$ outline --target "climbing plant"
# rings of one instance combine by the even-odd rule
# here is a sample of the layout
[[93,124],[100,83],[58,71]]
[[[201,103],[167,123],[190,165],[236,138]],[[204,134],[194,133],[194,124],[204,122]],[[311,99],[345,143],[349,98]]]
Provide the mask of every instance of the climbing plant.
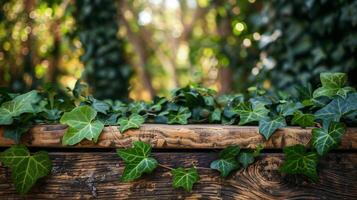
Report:
[[[84,140],[97,141],[104,127],[108,125],[119,125],[119,131],[124,135],[127,130],[140,128],[141,124],[146,123],[177,124],[200,123],[232,124],[239,125],[258,125],[260,134],[268,141],[277,129],[292,125],[298,125],[302,127],[312,127],[311,148],[307,149],[301,144],[284,148],[285,160],[280,169],[281,172],[291,174],[302,174],[314,181],[318,181],[318,168],[319,160],[340,144],[341,138],[346,131],[346,126],[353,126],[357,124],[357,93],[354,88],[347,86],[347,75],[343,73],[320,73],[321,87],[314,90],[309,87],[297,87],[297,95],[293,96],[283,92],[275,93],[258,89],[250,89],[249,95],[230,95],[216,96],[215,91],[197,86],[189,86],[173,90],[171,98],[157,97],[151,102],[136,101],[125,103],[118,100],[112,101],[102,101],[90,96],[85,95],[82,84],[78,83],[73,91],[73,98],[68,99],[56,96],[55,92],[50,88],[43,91],[32,91],[20,95],[8,93],[0,93],[0,123],[5,129],[5,136],[18,142],[22,135],[32,125],[40,123],[59,123],[67,125],[68,129],[62,139],[63,145],[74,145]],[[130,149],[117,149],[117,154],[124,161],[125,169],[119,181],[127,182],[138,179],[144,174],[151,173],[159,166],[171,171],[173,187],[191,191],[194,183],[199,181],[198,167],[183,168],[179,166],[166,166],[159,163],[151,154],[151,145],[137,140]],[[38,179],[50,173],[51,163],[47,153],[41,151],[31,155],[25,146],[16,145],[0,153],[0,161],[12,170],[12,179],[18,192],[23,193],[28,192]],[[234,171],[242,167],[246,168],[256,160],[264,146],[259,145],[256,149],[246,149],[242,150],[237,146],[230,146],[219,153],[219,159],[212,162],[209,168],[219,171],[222,177],[226,177]]]
[[126,62],[124,58],[124,41],[117,36],[118,30],[116,2],[113,0],[97,1],[83,0],[75,1],[76,9],[76,19],[78,30],[78,34],[81,42],[84,48],[84,53],[81,58],[85,65],[85,71],[83,75],[97,98],[106,99],[120,99],[127,98],[128,94],[129,80],[132,72],[130,67]]
[[[262,35],[260,41],[260,47],[265,56],[265,63],[259,76],[273,82],[273,86],[278,89],[292,88],[297,83],[305,83],[309,82],[314,85],[318,82],[318,74],[328,71],[332,72],[341,71],[353,73],[356,71],[356,60],[354,55],[357,55],[356,41],[357,25],[357,1],[337,1],[317,0],[305,1],[293,0],[287,1],[274,0],[264,2],[262,11],[259,17],[256,18],[257,26],[261,27]],[[356,87],[356,81],[351,79],[350,82]]]

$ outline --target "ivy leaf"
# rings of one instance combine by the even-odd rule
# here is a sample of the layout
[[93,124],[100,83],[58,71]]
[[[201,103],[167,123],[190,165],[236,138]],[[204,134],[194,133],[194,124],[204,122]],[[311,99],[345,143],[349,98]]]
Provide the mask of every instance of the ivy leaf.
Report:
[[19,143],[22,136],[25,133],[29,130],[30,126],[30,124],[26,123],[22,123],[20,122],[21,125],[15,126],[6,126],[5,129],[4,133],[4,137],[7,138],[14,140],[17,145]]
[[121,181],[126,182],[128,182],[136,179],[142,176],[143,173],[150,173],[156,168],[158,163],[157,162],[154,158],[150,157],[149,157],[151,153],[151,146],[148,144],[140,141],[137,141],[133,142],[133,147],[129,149],[119,149],[117,150],[117,154],[123,159],[126,165],[123,174],[121,178]]
[[109,112],[110,107],[111,106],[107,103],[103,101],[95,99],[94,97],[90,96],[88,98],[90,102],[90,104],[96,111],[100,113],[107,114],[108,110]]
[[191,113],[189,109],[186,107],[180,107],[178,111],[170,111],[170,112],[168,116],[168,124],[187,124],[188,122],[188,118],[191,117]]
[[242,102],[244,103],[240,103],[234,110],[239,114],[240,118],[240,120],[239,125],[243,125],[248,123],[258,121],[265,117],[266,117],[269,112],[270,111],[265,108],[264,104],[259,103],[257,104],[252,105],[250,102]]
[[341,117],[347,115],[352,112],[357,110],[357,103],[356,105],[357,99],[357,93],[350,93],[345,99],[341,97],[337,97],[324,107],[317,111],[315,114],[316,119],[320,119],[325,122],[338,121],[340,121]]
[[135,113],[131,115],[130,114],[129,118],[125,117],[122,117],[118,119],[118,124],[120,125],[119,129],[121,133],[123,133],[127,130],[131,129],[135,129],[140,128],[140,124],[141,125],[145,122],[145,118],[138,114]]
[[344,87],[347,81],[347,77],[346,73],[322,73],[320,74],[320,78],[322,85],[323,86],[319,88],[314,91],[313,96],[315,98],[322,96],[332,97],[336,95],[337,95],[343,98],[346,98],[348,92],[354,91],[354,89],[350,87]]
[[186,169],[182,168],[179,168],[171,170],[171,173],[173,177],[173,181],[172,183],[174,188],[179,188],[181,187],[188,192],[190,192],[192,189],[194,183],[198,182],[199,178],[199,176],[197,170],[198,169],[192,168]]
[[43,177],[49,174],[52,168],[52,163],[47,153],[48,152],[40,151],[32,155],[31,155],[27,148],[23,145],[15,145],[1,153],[0,154],[0,160],[3,164],[11,169],[12,173],[11,177],[14,183],[16,189],[20,194],[24,194],[28,192],[36,182],[38,179]]
[[219,171],[220,173],[221,171],[221,176],[224,177],[228,176],[232,171],[237,169],[239,168],[239,164],[236,159],[240,151],[240,147],[236,145],[232,146],[229,146],[226,148],[220,151],[219,156],[221,159],[211,162],[210,167],[211,168]]
[[67,131],[64,135],[61,142],[65,145],[73,145],[78,143],[84,139],[92,140],[97,141],[100,134],[104,127],[104,124],[97,120],[94,120],[98,112],[91,107],[86,105],[86,106],[75,107],[72,111],[64,113],[60,120],[60,124],[67,124],[69,127]]
[[346,129],[345,125],[343,123],[335,122],[331,122],[328,128],[314,128],[312,131],[312,144],[315,148],[316,149],[318,154],[322,156],[334,148],[337,147],[341,140],[342,135],[345,133]]
[[13,100],[3,103],[0,108],[0,125],[8,125],[13,123],[13,118],[19,116],[24,113],[34,113],[35,111],[32,105],[33,104],[37,103],[39,101],[39,97],[37,91],[34,91],[34,90],[27,93],[18,96],[13,99]]
[[254,156],[253,153],[244,152],[242,153],[241,153],[238,159],[241,164],[242,164],[244,168],[246,168],[251,164],[253,163],[255,159],[254,160]]
[[125,163],[137,163],[144,159],[149,157],[151,153],[151,149],[152,149],[150,145],[144,142],[140,141],[134,141],[133,143],[133,147],[128,149],[119,149],[117,150],[117,154],[123,159]]
[[221,120],[222,113],[221,109],[217,108],[216,107],[212,113],[211,112],[210,118],[210,122],[220,122]]
[[239,153],[240,151],[240,147],[236,145],[231,145],[233,146],[229,146],[224,149],[220,151],[219,156],[219,157],[224,159],[228,159],[236,157]]
[[304,127],[314,126],[315,116],[312,114],[304,114],[304,113],[300,111],[296,111],[298,112],[295,112],[293,117],[292,120],[292,124],[295,125],[299,125],[301,127],[306,128]]
[[258,144],[256,148],[253,152],[249,151],[250,152],[243,152],[240,154],[238,159],[241,164],[242,164],[244,168],[246,168],[255,161],[255,157],[259,156],[261,151],[263,150],[264,146],[262,144]]
[[142,176],[143,173],[151,173],[157,166],[157,161],[153,158],[145,158],[140,161],[141,162],[135,163],[130,163],[126,164],[121,180],[123,182],[129,182],[134,180]]
[[218,170],[221,174],[222,177],[226,177],[233,171],[239,168],[239,164],[236,159],[236,158],[232,157],[234,158],[222,159],[216,160],[212,162],[211,161],[210,168],[213,169]]
[[289,116],[295,114],[293,113],[300,109],[304,107],[300,102],[289,102],[282,104],[278,105],[277,110],[282,116]]
[[273,119],[266,117],[260,120],[259,123],[259,132],[264,136],[267,141],[273,133],[279,128],[286,127],[286,122],[284,117],[280,116]]
[[305,175],[311,179],[311,180],[315,181],[318,179],[317,170],[318,157],[316,153],[312,152],[306,152],[305,148],[304,146],[299,144],[300,145],[289,146],[291,147],[285,147],[283,151],[286,157],[284,162],[280,169],[281,172],[283,172],[291,174],[301,174]]

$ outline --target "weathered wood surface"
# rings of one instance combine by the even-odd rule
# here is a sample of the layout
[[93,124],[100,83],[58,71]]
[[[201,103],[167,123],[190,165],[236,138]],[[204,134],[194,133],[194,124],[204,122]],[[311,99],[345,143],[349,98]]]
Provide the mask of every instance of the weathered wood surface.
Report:
[[[131,146],[132,141],[140,140],[151,143],[154,148],[197,148],[207,149],[224,148],[230,145],[238,145],[242,148],[255,148],[257,144],[264,143],[266,149],[277,149],[296,144],[304,144],[308,147],[311,137],[311,128],[304,129],[297,127],[291,127],[279,129],[267,142],[259,132],[258,127],[248,126],[244,126],[204,125],[171,125],[145,124],[139,129],[133,130],[129,130],[123,134],[119,132],[117,127],[111,126],[104,129],[96,145],[90,141],[84,141],[73,147],[89,147],[102,148],[125,147]],[[22,142],[28,146],[39,147],[63,147],[61,143],[61,139],[66,129],[66,126],[60,125],[38,125],[30,130],[28,134],[23,137]],[[357,128],[349,128],[342,139],[340,149],[357,149]],[[12,145],[13,141],[3,137],[3,129],[0,128],[0,146],[4,147]]]
[[[52,174],[38,182],[29,194],[22,197],[17,195],[10,181],[10,172],[5,167],[0,167],[0,199],[90,199],[94,198],[101,199],[220,199],[357,199],[357,154],[350,153],[330,154],[322,160],[319,168],[320,180],[314,184],[299,176],[289,176],[281,174],[278,169],[282,162],[283,155],[277,153],[263,154],[256,162],[245,170],[241,169],[227,179],[222,179],[217,172],[207,169],[199,169],[200,177],[200,183],[194,185],[192,193],[188,193],[181,190],[172,189],[170,172],[163,168],[158,168],[152,175],[146,175],[138,181],[127,183],[117,182],[123,170],[123,163],[115,153],[101,152],[93,152],[83,153],[66,152],[62,153],[49,153],[54,163]],[[202,153],[181,153],[167,152],[165,153],[154,153],[154,157],[162,164],[173,167],[183,165],[189,168],[192,164],[204,168],[209,167],[209,163],[218,157],[216,152]]]

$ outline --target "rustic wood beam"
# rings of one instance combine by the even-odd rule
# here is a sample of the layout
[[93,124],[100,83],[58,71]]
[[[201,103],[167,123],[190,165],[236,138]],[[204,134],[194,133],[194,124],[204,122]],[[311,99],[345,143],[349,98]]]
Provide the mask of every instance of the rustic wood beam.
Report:
[[[259,144],[264,144],[266,149],[280,149],[286,146],[297,144],[310,145],[311,133],[311,128],[290,127],[279,129],[267,142],[260,133],[258,127],[252,126],[234,126],[199,124],[201,125],[174,125],[152,124],[145,124],[139,129],[129,130],[123,134],[119,132],[118,127],[113,126],[105,127],[97,143],[89,141],[84,141],[77,145],[70,147],[77,148],[109,148],[130,147],[132,142],[138,140],[148,142],[155,148],[184,149],[219,149],[224,148],[230,145],[238,145],[242,148],[254,148]],[[31,129],[22,139],[21,143],[31,147],[63,147],[61,143],[61,139],[66,130],[66,126],[62,125],[37,125]],[[357,128],[348,128],[341,141],[340,149],[357,149]],[[11,139],[4,138],[4,129],[0,127],[0,147],[5,147],[10,146],[15,143]]]
[[0,167],[0,199],[59,199],[63,200],[70,199],[168,199],[357,199],[357,186],[356,182],[357,172],[357,154],[353,153],[329,154],[321,160],[319,170],[319,181],[314,183],[299,175],[293,176],[279,173],[279,168],[283,161],[283,155],[278,153],[262,154],[256,162],[246,169],[242,168],[225,179],[220,177],[217,171],[206,169],[213,160],[217,159],[217,153],[210,152],[192,153],[179,153],[175,152],[157,153],[152,154],[161,164],[173,167],[183,166],[190,167],[194,165],[199,167],[200,181],[194,185],[191,194],[180,189],[173,189],[170,172],[164,168],[158,167],[151,175],[145,175],[137,181],[126,183],[118,182],[125,166],[116,153],[102,152],[51,152],[50,157],[53,161],[53,169],[50,175],[40,180],[27,195],[22,196],[17,194],[11,182],[11,174],[8,168]]

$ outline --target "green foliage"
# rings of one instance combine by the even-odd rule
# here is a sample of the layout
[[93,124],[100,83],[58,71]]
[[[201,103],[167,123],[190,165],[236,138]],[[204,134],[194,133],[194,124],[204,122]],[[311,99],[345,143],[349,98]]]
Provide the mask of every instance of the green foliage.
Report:
[[269,110],[266,109],[264,104],[259,103],[257,104],[253,104],[253,105],[249,102],[242,102],[244,103],[240,103],[235,109],[235,110],[238,114],[240,116],[240,120],[239,125],[243,125],[248,123],[253,122],[259,121],[265,117],[266,117],[269,111]]
[[135,141],[137,142],[133,142],[133,147],[129,149],[119,149],[117,150],[117,154],[124,160],[125,164],[125,168],[123,174],[121,178],[121,181],[126,182],[128,182],[136,179],[142,176],[142,174],[151,172],[156,168],[158,163],[157,162],[154,158],[150,157],[151,151],[151,147],[150,145],[140,141]]
[[214,161],[210,163],[210,168],[219,171],[222,177],[226,177],[233,171],[239,169],[241,163],[245,169],[248,166],[253,163],[255,159],[254,158],[258,156],[263,148],[261,145],[258,145],[256,150],[253,153],[249,150],[244,151],[240,151],[240,150],[239,146],[229,146],[226,148],[220,151],[219,156],[220,159]]
[[32,91],[18,96],[13,99],[2,104],[0,108],[0,125],[8,125],[13,123],[13,118],[20,116],[21,114],[28,113],[34,113],[35,111],[33,104],[37,103],[39,101],[39,97],[37,91]]
[[[317,164],[320,157],[337,147],[345,130],[345,125],[352,126],[357,125],[357,92],[348,92],[345,97],[337,95],[313,97],[314,91],[309,86],[300,88],[298,96],[290,96],[285,92],[274,93],[256,88],[250,88],[250,96],[236,95],[215,96],[215,91],[197,86],[189,86],[175,90],[170,98],[163,98],[157,97],[151,102],[138,102],[102,101],[86,95],[78,85],[77,98],[69,99],[55,98],[56,94],[50,89],[38,93],[34,91],[20,96],[4,93],[1,108],[8,113],[3,119],[11,117],[12,123],[5,126],[5,136],[18,141],[23,133],[33,124],[59,121],[69,127],[62,139],[63,145],[74,145],[85,139],[96,141],[105,125],[119,125],[120,132],[124,134],[126,130],[139,127],[144,123],[179,124],[198,123],[245,124],[259,124],[259,132],[268,140],[278,128],[294,124],[304,127],[313,126],[322,126],[312,130],[312,150],[307,153],[303,145],[284,148],[286,159],[281,168],[281,172],[296,174],[304,174],[312,180],[317,180]],[[192,169],[180,169],[174,170],[170,167],[160,165],[151,155],[151,145],[138,141],[133,144],[133,148],[118,150],[118,155],[124,160],[125,169],[121,180],[126,182],[138,179],[145,173],[151,173],[158,165],[173,171],[174,187],[182,187],[186,190],[191,190],[192,184],[197,181]],[[254,162],[263,147],[259,145],[256,150],[242,150],[237,146],[230,146],[219,153],[219,159],[212,162],[209,167],[220,172],[222,177],[226,177],[241,166],[245,168]],[[341,73],[336,74],[329,74],[328,77],[346,77]],[[328,87],[325,80],[323,87]],[[345,82],[343,81],[329,81],[333,82]]]
[[286,126],[286,122],[284,117],[280,116],[277,117],[273,119],[266,117],[260,120],[259,123],[259,132],[264,136],[267,141],[273,133],[279,128],[287,127]]
[[191,113],[188,108],[184,107],[180,107],[177,111],[170,111],[168,115],[168,124],[186,124],[188,123],[188,119],[191,115]]
[[317,151],[318,154],[322,156],[326,154],[329,151],[336,147],[337,147],[341,140],[342,135],[345,133],[346,129],[345,125],[342,123],[335,122],[331,122],[328,127],[318,128],[314,128],[312,131],[312,144]]
[[218,160],[213,161],[210,165],[210,168],[213,169],[218,170],[221,174],[222,177],[226,177],[233,171],[239,168],[239,164],[236,158],[238,155],[240,151],[240,150],[239,146],[229,146],[221,151],[219,154],[220,159]]
[[15,145],[1,153],[0,154],[0,160],[3,164],[11,169],[12,173],[11,177],[14,183],[16,189],[20,194],[24,194],[28,192],[36,182],[38,179],[48,175],[52,168],[52,163],[48,156],[47,152],[40,151],[32,155],[30,153],[26,147],[22,145]]
[[144,123],[145,122],[145,118],[138,114],[134,114],[136,113],[133,114],[128,117],[130,118],[122,117],[118,119],[118,124],[120,125],[119,129],[121,133],[124,133],[126,130],[131,129],[136,129],[140,127],[140,125]]
[[64,113],[60,120],[61,123],[69,126],[68,130],[63,137],[62,142],[65,145],[73,145],[78,143],[84,139],[91,140],[96,142],[101,132],[104,127],[103,123],[95,119],[97,112],[92,107],[88,106],[81,106],[73,109],[72,111]]
[[79,0],[75,2],[76,12],[76,22],[78,29],[78,34],[85,51],[80,60],[85,63],[85,70],[83,76],[87,81],[92,89],[96,98],[105,99],[118,99],[127,98],[128,95],[129,81],[132,71],[131,67],[126,63],[124,53],[124,41],[117,38],[118,28],[117,17],[117,11],[116,2],[112,0],[93,1],[87,0]]
[[254,162],[254,158],[253,154],[248,152],[246,152],[242,153],[239,157],[239,161],[242,165],[245,169],[246,168],[251,164]]
[[260,153],[263,149],[264,148],[263,145],[259,144],[253,152],[249,151],[251,150],[243,152],[239,155],[238,159],[241,165],[245,168],[247,168],[249,165],[254,163],[256,157],[260,155]]
[[293,115],[295,112],[304,107],[300,102],[290,102],[292,101],[288,102],[278,105],[277,109],[278,111],[281,115],[286,117],[287,116]]
[[194,182],[195,183],[199,181],[199,176],[197,170],[198,169],[192,168],[186,169],[182,168],[179,168],[171,170],[171,173],[173,177],[173,181],[172,183],[174,188],[182,188],[188,192],[191,192]]
[[310,178],[311,180],[316,181],[317,181],[318,177],[317,170],[316,171],[318,161],[318,157],[316,153],[312,152],[306,152],[305,147],[302,145],[294,145],[296,146],[292,146],[284,148],[284,153],[286,157],[284,162],[280,169],[280,171],[287,173],[294,174],[303,174]]
[[341,118],[346,117],[352,112],[356,111],[357,109],[357,103],[356,105],[357,99],[357,93],[349,93],[346,98],[339,97],[335,98],[325,106],[316,112],[315,111],[315,115],[316,119],[319,119],[326,122],[335,121],[340,121]]
[[347,75],[344,73],[322,73],[320,74],[320,78],[322,85],[322,87],[318,88],[314,91],[313,96],[315,98],[322,96],[332,97],[336,95],[343,97],[341,98],[346,98],[348,92],[354,91],[354,89],[350,87],[344,87],[347,81]]
[[[272,0],[263,2],[262,14],[255,18],[256,22],[262,30],[262,36],[259,42],[260,49],[267,55],[262,61],[263,67],[258,76],[262,79],[267,80],[271,80],[274,88],[281,89],[292,88],[297,84],[311,83],[313,85],[318,85],[318,75],[322,72],[335,72],[339,71],[349,73],[354,73],[357,65],[355,57],[357,55],[356,40],[356,36],[357,32],[355,28],[357,21],[357,1],[308,1],[292,0],[286,1]],[[356,80],[351,78],[350,83],[356,84]]]
[[292,124],[294,125],[298,125],[304,128],[306,127],[313,126],[314,126],[315,122],[315,116],[312,114],[306,114],[300,111],[296,111],[298,112],[295,112],[292,120]]

